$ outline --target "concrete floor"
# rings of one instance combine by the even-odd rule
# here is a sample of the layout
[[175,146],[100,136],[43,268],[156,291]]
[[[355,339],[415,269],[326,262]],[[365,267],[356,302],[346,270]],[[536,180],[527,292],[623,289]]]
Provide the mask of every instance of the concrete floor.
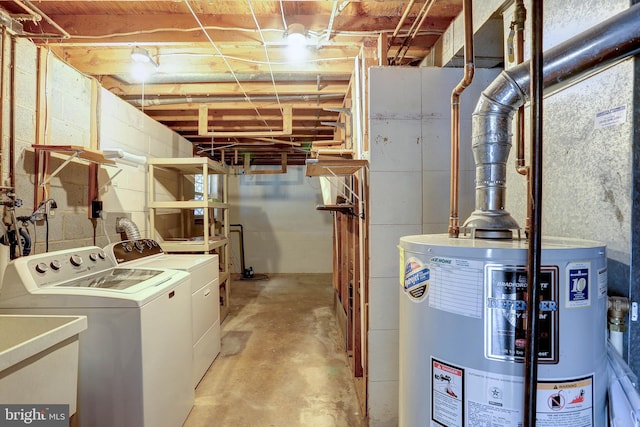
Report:
[[222,346],[220,354],[196,389],[194,406],[183,427],[343,427],[363,427],[367,425],[361,413],[352,376],[333,314],[333,292],[330,275],[306,274],[270,275],[268,280],[236,280],[231,284],[230,312],[222,326]]

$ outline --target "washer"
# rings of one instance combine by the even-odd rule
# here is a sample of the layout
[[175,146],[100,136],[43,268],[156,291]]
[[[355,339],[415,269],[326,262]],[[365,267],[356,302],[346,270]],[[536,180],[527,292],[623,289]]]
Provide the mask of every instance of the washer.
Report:
[[78,425],[85,427],[142,426],[155,427],[159,426],[174,427],[182,425],[194,403],[194,391],[191,384],[192,358],[190,310],[190,279],[185,271],[120,267],[107,257],[102,249],[92,246],[17,258],[7,265],[0,290],[0,312],[14,314],[74,314],[87,316],[88,327],[80,336],[78,391]]
[[123,241],[111,244],[104,248],[106,255],[121,266],[134,267],[150,267],[175,269],[188,272],[191,276],[192,310],[193,377],[192,383],[195,388],[219,353],[221,345],[221,339],[219,309],[219,264],[218,255],[200,254],[165,254],[158,242],[151,239],[141,239]]

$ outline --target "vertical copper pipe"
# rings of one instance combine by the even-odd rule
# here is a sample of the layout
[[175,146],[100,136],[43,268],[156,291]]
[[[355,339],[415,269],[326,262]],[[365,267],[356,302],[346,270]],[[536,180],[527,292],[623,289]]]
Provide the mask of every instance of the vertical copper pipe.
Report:
[[[517,113],[515,133],[516,145],[516,171],[521,175],[526,176],[527,196],[527,214],[525,222],[525,235],[529,234],[531,219],[529,215],[531,202],[531,187],[530,168],[526,165],[524,151],[525,153],[525,115],[524,106],[520,106]],[[512,24],[515,31],[516,48],[515,51],[515,60],[516,64],[521,64],[524,60],[524,25],[526,21],[526,11],[523,0],[517,0],[515,7],[515,18]]]
[[[3,26],[1,38],[2,37],[0,45],[0,152],[2,151],[2,145],[4,142],[4,106],[1,100],[6,99],[5,72],[7,64],[6,55],[6,40],[8,36],[7,30]],[[4,186],[4,170],[3,163],[0,158],[0,186]]]
[[470,85],[473,79],[474,73],[473,19],[472,6],[472,0],[464,0],[463,5],[464,29],[464,74],[462,79],[454,89],[451,95],[451,163],[450,167],[451,171],[450,192],[450,215],[448,231],[449,237],[459,237],[459,210],[458,206],[459,196],[459,161],[460,139],[460,96],[466,87]]
[[17,90],[15,82],[17,57],[16,52],[16,39],[11,35],[11,53],[10,76],[10,90],[9,127],[9,186],[15,189],[15,142],[16,138],[15,119],[15,111]]
[[540,291],[539,286],[541,271],[542,200],[543,122],[543,95],[544,91],[543,76],[543,0],[532,1],[532,42],[530,68],[530,118],[531,134],[530,149],[532,202],[529,210],[531,219],[531,230],[529,238],[527,262],[527,281],[528,287],[526,332],[525,367],[525,388],[524,417],[525,427],[535,427],[536,423],[539,332],[538,322],[539,314],[539,299]]
[[[523,0],[517,0],[515,7],[515,18],[512,24],[515,31],[515,39],[516,43],[515,56],[515,64],[521,64],[524,59],[524,26],[526,19],[526,11]],[[516,169],[519,174],[524,175],[528,175],[528,168],[525,167],[525,160],[524,153],[525,149],[524,126],[524,106],[520,106],[518,110],[516,131],[515,135],[517,143],[516,148]]]

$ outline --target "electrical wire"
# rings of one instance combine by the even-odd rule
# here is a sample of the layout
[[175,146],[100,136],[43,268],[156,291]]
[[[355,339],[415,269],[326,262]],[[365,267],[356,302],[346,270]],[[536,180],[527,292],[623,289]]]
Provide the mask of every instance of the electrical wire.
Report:
[[[147,30],[142,30],[127,32],[110,33],[98,35],[72,35],[71,39],[87,39],[85,40],[123,37],[152,34],[162,32],[189,32],[214,30],[225,31],[236,31],[241,32],[256,33],[258,30],[239,27],[202,26],[198,27],[190,28],[158,28]],[[375,31],[345,31],[337,32],[333,31],[334,34],[344,37],[352,36],[357,37],[377,37],[382,33],[393,33],[394,30],[379,30]],[[441,35],[445,31],[439,30],[421,30],[415,35]],[[283,20],[285,25],[285,29],[262,29],[262,33],[271,32],[277,32],[283,34],[286,32],[287,25],[283,14]],[[319,37],[325,35],[326,31],[317,32],[309,30],[309,34],[316,35]],[[399,36],[406,37],[410,35],[409,31],[399,33]],[[154,43],[138,43],[137,45],[142,46]]]
[[107,232],[106,224],[107,220],[107,216],[105,212],[101,210],[100,215],[100,219],[102,223],[103,231],[109,245],[110,243],[111,245],[111,241]]
[[266,42],[263,35],[251,2],[251,0],[247,0],[253,19],[261,39],[271,78],[273,88],[277,103],[280,109],[281,114],[284,115],[283,107],[282,107],[276,85],[275,80],[274,74],[271,61],[269,57],[267,46]]
[[281,13],[283,22],[284,29],[285,31],[289,28],[288,27],[285,16],[283,4],[283,0],[281,0],[279,1]]
[[266,125],[270,132],[273,132],[273,130],[262,116],[257,108],[249,96],[240,82],[235,72],[228,61],[224,56],[203,25],[195,12],[190,4],[189,0],[185,0],[184,2],[195,20],[198,24],[210,44],[218,54],[222,57],[223,61],[231,73],[248,103],[249,103],[256,112],[259,119]]

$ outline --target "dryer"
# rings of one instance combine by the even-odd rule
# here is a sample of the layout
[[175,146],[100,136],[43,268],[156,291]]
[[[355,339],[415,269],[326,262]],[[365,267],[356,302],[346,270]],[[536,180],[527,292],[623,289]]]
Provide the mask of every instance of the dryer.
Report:
[[129,426],[134,427],[175,427],[183,424],[194,403],[194,391],[191,384],[192,358],[190,310],[190,276],[184,271],[161,269],[121,267],[106,256],[103,250],[97,247],[84,247],[16,258],[7,265],[0,288],[0,313],[21,314],[87,315],[88,328],[81,334],[79,353],[78,394],[78,421],[80,426],[89,427]]
[[192,311],[191,315],[192,327],[193,365],[192,383],[195,388],[219,353],[221,346],[219,287],[219,266],[218,255],[212,254],[166,254],[158,243],[151,239],[138,239],[118,242],[109,245],[104,248],[106,255],[120,266],[167,268],[185,271],[191,275]]

